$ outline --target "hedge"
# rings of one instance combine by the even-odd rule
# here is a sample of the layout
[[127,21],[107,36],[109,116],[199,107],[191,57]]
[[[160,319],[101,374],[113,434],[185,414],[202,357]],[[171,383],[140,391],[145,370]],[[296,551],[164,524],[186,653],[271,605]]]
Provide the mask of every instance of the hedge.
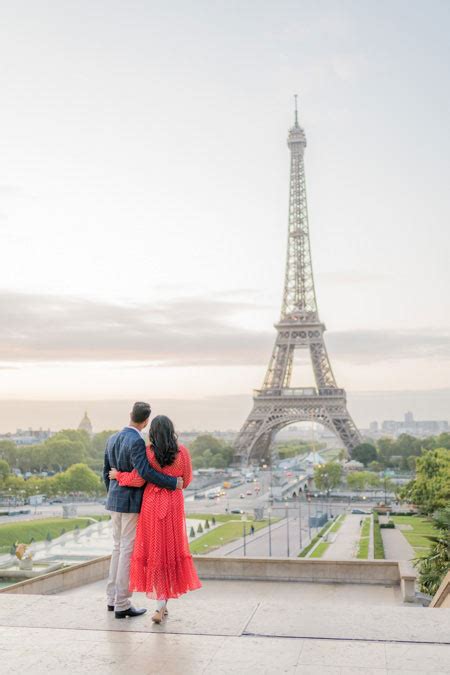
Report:
[[378,512],[375,511],[373,515],[373,531],[374,553],[374,559],[385,559],[385,554],[379,521],[379,517]]

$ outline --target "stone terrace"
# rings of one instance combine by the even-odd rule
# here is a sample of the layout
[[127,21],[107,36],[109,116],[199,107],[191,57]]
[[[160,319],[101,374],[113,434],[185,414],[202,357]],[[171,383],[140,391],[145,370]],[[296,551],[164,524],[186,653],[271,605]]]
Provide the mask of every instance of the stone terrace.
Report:
[[[97,675],[130,672],[141,674],[163,672],[172,675],[210,673],[286,673],[327,675],[342,674],[450,673],[450,609],[431,609],[402,603],[399,586],[379,586],[359,584],[256,581],[228,581],[208,580],[201,590],[169,603],[169,619],[160,626],[152,625],[150,611],[142,617],[118,621],[105,608],[105,581],[100,581],[55,595],[0,594],[0,659],[2,674],[28,671],[35,673],[93,673]],[[134,594],[134,605],[152,608],[153,603],[140,594]]]

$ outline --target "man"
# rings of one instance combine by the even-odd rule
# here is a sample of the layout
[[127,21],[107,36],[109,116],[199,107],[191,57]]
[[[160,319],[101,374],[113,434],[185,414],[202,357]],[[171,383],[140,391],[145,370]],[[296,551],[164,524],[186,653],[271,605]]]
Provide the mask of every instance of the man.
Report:
[[147,426],[151,412],[150,404],[136,401],[131,412],[129,425],[108,439],[105,454],[103,476],[108,494],[106,508],[110,511],[113,531],[113,547],[107,589],[107,611],[115,611],[115,618],[119,619],[137,616],[145,613],[147,609],[135,609],[131,604],[131,593],[129,589],[129,577],[130,561],[135,539],[137,521],[141,505],[144,488],[128,487],[121,487],[118,482],[109,480],[109,470],[114,467],[120,471],[132,471],[134,467],[146,481],[171,490],[182,489],[183,485],[182,479],[159,473],[151,467],[147,459],[145,443],[140,432]]

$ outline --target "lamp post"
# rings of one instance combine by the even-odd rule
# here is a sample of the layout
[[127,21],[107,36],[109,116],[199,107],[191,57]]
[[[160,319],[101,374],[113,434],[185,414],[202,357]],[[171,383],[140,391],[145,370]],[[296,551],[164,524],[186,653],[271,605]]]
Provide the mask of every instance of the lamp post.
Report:
[[308,526],[309,538],[311,541],[311,522],[310,524],[311,516],[311,497],[309,497],[307,498],[308,506]]
[[324,480],[325,492],[325,509],[327,516],[327,520],[328,518],[328,508],[327,504],[328,496],[328,474],[326,471],[323,475]]
[[288,506],[286,503],[285,515],[286,514],[287,537],[287,556],[289,559],[290,555],[290,550],[289,531],[289,513]]
[[269,557],[273,556],[272,555],[272,549],[271,530],[271,508],[269,508],[268,511],[268,517],[269,537]]
[[299,541],[300,551],[303,547],[302,546],[302,536],[301,509],[301,501],[300,492],[299,490],[298,497],[298,510],[299,530]]
[[246,524],[244,521],[243,532],[243,542],[244,558],[246,555]]

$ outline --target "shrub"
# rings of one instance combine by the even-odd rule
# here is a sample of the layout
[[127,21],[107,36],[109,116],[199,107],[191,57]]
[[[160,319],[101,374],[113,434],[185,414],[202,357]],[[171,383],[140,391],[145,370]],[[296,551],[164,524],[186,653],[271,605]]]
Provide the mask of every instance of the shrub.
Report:
[[437,535],[426,537],[433,543],[426,557],[415,559],[414,562],[419,571],[419,583],[421,591],[432,596],[436,593],[444,577],[450,568],[450,505],[444,509],[433,514],[433,523],[437,530]]
[[192,537],[195,537],[195,531],[193,526],[191,526],[190,531],[190,535],[188,536]]
[[381,529],[393,529],[395,528],[395,524],[393,521],[389,520],[388,523],[383,523],[379,525]]
[[374,551],[374,559],[384,559],[385,555],[383,543],[381,533],[379,521],[379,516],[377,511],[375,511],[373,517],[373,529]]
[[211,520],[213,526],[217,525],[216,524],[216,521],[214,515]]
[[202,526],[200,522],[197,529],[197,533],[199,534],[204,532],[202,531],[204,531]]
[[205,523],[205,529],[210,529],[210,525],[208,520],[206,520]]

